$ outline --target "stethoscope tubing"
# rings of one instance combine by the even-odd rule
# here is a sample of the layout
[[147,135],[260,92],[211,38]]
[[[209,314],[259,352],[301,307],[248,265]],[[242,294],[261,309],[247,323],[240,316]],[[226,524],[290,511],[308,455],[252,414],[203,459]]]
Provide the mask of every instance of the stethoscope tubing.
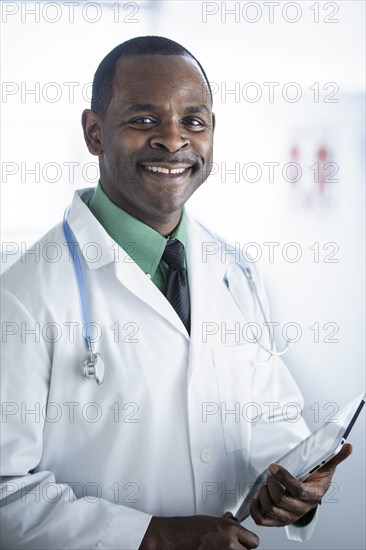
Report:
[[78,244],[68,223],[67,219],[69,208],[67,208],[64,215],[63,222],[63,228],[67,243],[73,262],[78,286],[83,322],[83,336],[88,352],[88,356],[83,363],[83,374],[85,379],[95,378],[97,385],[103,384],[105,373],[105,369],[103,357],[100,353],[95,353],[94,345],[90,331],[90,321],[88,295],[85,282],[85,279],[78,250]]
[[249,266],[243,263],[243,262],[229,262],[224,278],[224,283],[228,290],[231,296],[244,318],[246,317],[238,301],[235,296],[231,291],[230,287],[228,274],[230,266],[235,265],[243,272],[253,295],[254,295],[265,323],[268,329],[270,343],[270,347],[269,349],[260,342],[260,339],[255,339],[256,343],[268,354],[268,358],[261,362],[256,363],[257,366],[263,365],[269,362],[272,356],[280,357],[286,353],[290,347],[291,343],[286,344],[283,350],[279,351],[274,351],[274,342],[270,332],[270,328],[260,296],[257,286],[252,276],[252,272]]
[[94,352],[94,347],[90,331],[90,320],[89,309],[88,294],[86,288],[85,279],[78,251],[78,244],[67,221],[67,216],[69,211],[69,207],[65,212],[63,222],[63,229],[71,255],[75,271],[78,287],[84,327],[83,332],[84,338],[88,350],[92,355]]

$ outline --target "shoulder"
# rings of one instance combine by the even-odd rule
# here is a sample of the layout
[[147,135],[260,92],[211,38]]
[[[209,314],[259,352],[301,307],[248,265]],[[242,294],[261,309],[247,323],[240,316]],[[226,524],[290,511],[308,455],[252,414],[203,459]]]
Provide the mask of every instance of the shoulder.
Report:
[[[60,284],[64,270],[68,270],[72,264],[69,250],[62,223],[60,222],[27,248],[23,243],[18,244],[19,257],[14,263],[12,254],[2,254],[2,266],[4,270],[1,280],[1,286],[16,294],[38,289],[42,286],[42,290],[53,280]],[[92,193],[93,189],[86,188],[75,192],[71,207],[78,224],[83,228],[88,225],[87,215],[93,217],[83,199]],[[98,226],[98,221],[94,221]]]
[[199,218],[191,213],[187,212],[186,214],[187,222],[187,228],[188,236],[192,236],[200,239],[204,241],[216,243],[220,246],[225,246],[235,248],[235,244],[231,242],[224,237],[220,235]]
[[55,281],[59,284],[60,280],[60,271],[65,264],[69,263],[69,255],[61,223],[59,223],[38,240],[28,247],[21,250],[20,257],[7,268],[6,264],[9,259],[4,256],[2,260],[5,270],[1,277],[1,287],[14,295],[22,302],[25,297],[36,293],[40,289],[44,289]]
[[220,257],[220,262],[224,264],[235,263],[250,271],[252,263],[251,259],[248,255],[243,254],[243,250],[238,241],[234,242],[230,240],[218,233],[197,217],[191,214],[187,214],[187,230],[189,239],[200,242],[201,250],[203,256],[211,256],[215,255]]

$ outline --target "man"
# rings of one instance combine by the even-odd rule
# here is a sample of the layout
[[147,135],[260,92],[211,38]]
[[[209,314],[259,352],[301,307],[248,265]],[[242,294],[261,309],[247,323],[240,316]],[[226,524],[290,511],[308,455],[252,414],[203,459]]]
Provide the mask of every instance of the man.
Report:
[[[207,78],[200,64],[184,47],[163,37],[139,37],[120,45],[107,55],[95,73],[92,108],[83,113],[82,122],[88,151],[99,157],[100,183],[96,189],[77,192],[64,225],[55,226],[40,242],[41,255],[27,254],[2,277],[5,332],[3,367],[4,415],[2,473],[4,477],[3,532],[5,548],[86,548],[195,549],[256,548],[259,538],[237,522],[233,515],[249,482],[276,457],[281,455],[309,433],[301,417],[286,419],[278,413],[286,403],[303,403],[298,388],[283,363],[276,356],[264,364],[267,355],[255,342],[249,343],[241,332],[239,342],[229,329],[243,321],[242,310],[250,320],[263,323],[258,306],[240,269],[233,266],[230,248],[184,211],[184,204],[210,173],[215,121]],[[253,501],[251,512],[258,525],[287,525],[288,536],[300,540],[312,531],[316,507],[329,485],[336,466],[350,453],[349,445],[330,463],[302,484],[279,466],[272,465],[267,483]],[[91,320],[80,309],[79,290],[74,270],[79,258]],[[52,246],[63,253],[53,262],[46,253]],[[261,405],[256,419],[247,411],[252,402]],[[225,279],[237,293],[235,301],[230,297]],[[83,361],[87,355],[87,379],[83,381]],[[272,416],[263,407],[270,402],[275,407]],[[64,231],[69,233],[71,257],[68,252]],[[225,327],[229,336],[225,340],[217,327]],[[93,370],[95,357],[101,370]],[[101,366],[102,356],[105,364],[105,380]],[[262,297],[264,291],[254,275]]]

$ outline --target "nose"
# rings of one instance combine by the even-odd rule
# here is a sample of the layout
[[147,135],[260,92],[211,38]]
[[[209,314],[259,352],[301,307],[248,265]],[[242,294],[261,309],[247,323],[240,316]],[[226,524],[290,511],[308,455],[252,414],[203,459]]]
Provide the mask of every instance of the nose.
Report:
[[156,131],[150,140],[151,147],[155,149],[162,149],[171,153],[177,152],[182,149],[187,149],[190,145],[190,141],[185,128],[180,126],[179,123],[173,120],[169,120],[156,126]]

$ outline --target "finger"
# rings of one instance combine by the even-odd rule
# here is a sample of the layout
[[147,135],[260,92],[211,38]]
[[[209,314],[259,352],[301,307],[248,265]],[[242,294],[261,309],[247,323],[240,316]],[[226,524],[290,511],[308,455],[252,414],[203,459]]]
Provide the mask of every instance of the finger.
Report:
[[290,494],[293,498],[306,502],[312,502],[317,501],[317,493],[316,489],[309,484],[307,485],[293,476],[284,468],[278,464],[270,464],[269,468],[268,468],[272,476],[280,483],[281,483]]
[[240,523],[238,519],[230,512],[228,511],[229,512],[225,512],[225,513],[222,517],[225,519],[229,519],[238,523]]
[[319,471],[326,471],[335,469],[337,466],[351,455],[353,450],[352,445],[348,443],[346,443],[338,454],[334,457],[325,465],[321,468],[320,467]]
[[259,499],[262,510],[261,510],[264,515],[272,518],[278,521],[280,525],[286,525],[295,521],[301,514],[296,514],[291,510],[287,510],[275,504],[271,498],[268,485],[264,485],[260,490]]
[[259,498],[259,494],[258,492],[252,500],[250,511],[252,517],[256,524],[259,525],[269,527],[278,527],[283,525],[277,520],[264,514]]
[[267,481],[266,482],[268,491],[271,499],[275,504],[279,504],[283,498],[286,492],[286,490],[282,484],[277,481],[275,477],[269,474],[267,477]]
[[250,550],[258,547],[260,541],[258,536],[254,533],[242,527],[239,531],[238,534],[238,541]]
[[270,497],[272,501],[276,506],[293,514],[299,517],[306,513],[309,509],[309,504],[302,501],[298,500],[291,496],[291,494],[283,488],[282,484],[281,484],[270,474],[267,479],[267,486]]
[[250,512],[252,517],[257,525],[262,525],[265,527],[283,527],[283,523],[279,520],[266,514],[264,510],[261,502],[259,492],[257,497],[252,500],[252,503],[250,508]]

